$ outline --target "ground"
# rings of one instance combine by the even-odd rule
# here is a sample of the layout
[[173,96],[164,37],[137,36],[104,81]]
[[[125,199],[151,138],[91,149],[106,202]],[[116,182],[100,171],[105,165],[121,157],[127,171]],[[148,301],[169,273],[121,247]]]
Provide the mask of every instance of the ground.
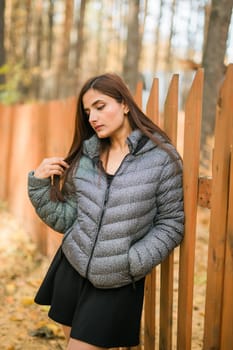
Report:
[[0,254],[1,258],[0,273],[0,338],[1,350],[48,350],[61,350],[65,348],[65,340],[60,327],[47,318],[47,307],[42,307],[34,304],[33,300],[35,293],[46,270],[49,263],[49,259],[41,255],[14,218],[6,210],[0,210],[0,231],[1,237]]
[[[40,254],[23,229],[12,215],[0,206],[0,231],[1,237],[0,254],[1,258],[0,273],[0,338],[1,350],[61,350],[65,349],[65,340],[62,332],[59,326],[48,319],[47,314],[48,308],[46,307],[35,305],[33,301],[34,296],[47,269],[50,262],[48,258]],[[199,212],[199,221],[197,238],[194,298],[193,317],[193,339],[192,350],[201,349],[202,345],[204,313],[204,302],[206,275],[207,247],[207,228],[208,220],[206,211]]]

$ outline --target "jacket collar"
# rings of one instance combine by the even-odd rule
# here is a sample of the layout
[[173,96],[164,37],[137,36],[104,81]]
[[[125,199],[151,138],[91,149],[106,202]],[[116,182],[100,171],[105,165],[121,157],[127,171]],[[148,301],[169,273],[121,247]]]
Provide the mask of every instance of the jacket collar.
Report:
[[[132,154],[144,153],[144,152],[149,150],[157,146],[146,136],[138,129],[137,129],[132,131],[132,132],[128,137],[126,141],[129,147],[129,152]],[[83,153],[93,159],[94,158],[99,157],[100,147],[100,141],[98,137],[97,137],[95,133],[92,137],[87,140],[84,141],[83,146]]]

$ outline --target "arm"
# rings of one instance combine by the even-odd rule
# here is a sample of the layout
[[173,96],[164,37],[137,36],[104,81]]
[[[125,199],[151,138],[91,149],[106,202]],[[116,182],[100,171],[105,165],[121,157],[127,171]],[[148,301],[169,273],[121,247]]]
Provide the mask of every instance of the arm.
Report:
[[[73,197],[71,196],[67,197],[65,202],[54,202],[50,200],[50,182],[51,184],[50,176],[56,174],[62,173],[62,167],[60,170],[58,164],[60,161],[64,168],[64,161],[59,160],[59,162],[57,158],[51,158],[43,161],[40,166],[36,169],[35,173],[31,171],[28,176],[28,194],[32,204],[35,208],[38,215],[46,224],[55,230],[62,233],[66,232],[68,228],[72,225],[75,220],[77,216],[77,206]],[[56,167],[54,165],[56,159]]]
[[129,255],[130,273],[135,277],[140,277],[144,276],[151,271],[152,268],[162,262],[170,253],[182,241],[183,235],[184,220],[183,201],[182,169],[180,164],[179,169],[176,163],[170,159],[164,166],[161,175],[157,195],[157,213],[152,227],[147,234],[130,248]]

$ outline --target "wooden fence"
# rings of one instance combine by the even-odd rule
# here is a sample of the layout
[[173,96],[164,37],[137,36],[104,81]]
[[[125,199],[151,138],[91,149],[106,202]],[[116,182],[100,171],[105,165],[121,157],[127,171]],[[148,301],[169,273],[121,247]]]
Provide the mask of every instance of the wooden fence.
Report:
[[[211,178],[206,179],[199,176],[200,141],[203,86],[203,70],[199,69],[194,78],[185,105],[183,128],[177,128],[182,124],[178,117],[178,91],[179,75],[173,75],[165,101],[162,123],[159,115],[158,102],[158,80],[154,79],[146,108],[148,116],[163,127],[182,154],[184,166],[185,226],[185,237],[182,245],[146,278],[144,308],[142,326],[141,345],[134,349],[143,350],[188,350],[200,348],[204,350],[233,350],[233,305],[232,301],[233,291],[233,159],[232,155],[233,135],[233,65],[229,65],[219,96],[216,112],[216,127]],[[64,155],[68,149],[72,133],[75,110],[75,98],[64,101],[9,107],[0,106],[0,173],[1,179],[0,198],[7,201],[9,208],[23,223],[43,251],[52,254],[60,239],[59,235],[54,233],[38,220],[27,198],[26,190],[27,172],[38,164],[44,156]],[[207,274],[205,285],[205,307],[203,311],[204,325],[201,330],[201,346],[194,345],[192,327],[195,267],[197,213],[199,205],[210,209]],[[135,97],[139,105],[142,101],[142,88],[140,83]]]
[[0,106],[0,176],[1,180],[0,189],[0,199],[7,202],[7,206],[20,221],[35,241],[41,251],[50,255],[53,254],[60,239],[60,235],[48,228],[37,218],[27,197],[27,173],[38,165],[44,157],[55,156],[63,156],[69,148],[73,132],[76,98],[71,98],[64,101],[54,101],[47,103],[40,103],[10,106]]

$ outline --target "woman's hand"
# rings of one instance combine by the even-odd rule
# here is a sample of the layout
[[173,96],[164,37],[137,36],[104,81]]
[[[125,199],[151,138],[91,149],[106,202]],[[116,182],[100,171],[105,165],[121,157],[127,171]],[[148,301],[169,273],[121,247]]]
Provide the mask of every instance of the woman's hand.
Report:
[[52,175],[57,175],[62,176],[64,172],[69,166],[61,157],[53,157],[51,158],[45,158],[41,163],[35,170],[34,172],[34,176],[38,178],[48,178],[54,176]]

